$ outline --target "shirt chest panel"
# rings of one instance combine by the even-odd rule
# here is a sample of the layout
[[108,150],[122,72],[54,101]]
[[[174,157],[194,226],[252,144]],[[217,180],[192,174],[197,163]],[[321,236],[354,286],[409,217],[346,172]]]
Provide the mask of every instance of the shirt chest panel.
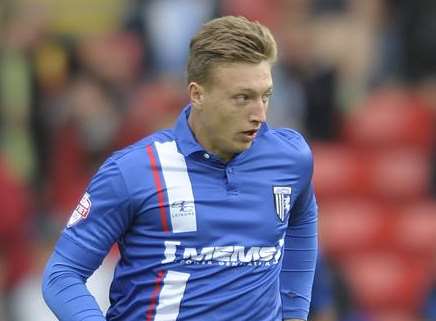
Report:
[[[189,185],[181,181],[171,185],[165,184],[161,191],[156,191],[148,201],[141,209],[136,229],[136,233],[155,238],[183,240],[188,246],[201,246],[239,244],[247,246],[275,245],[282,237],[287,226],[288,216],[280,218],[277,212],[275,197],[273,191],[273,186],[292,186],[296,183],[290,176],[276,170],[263,170],[247,169],[236,165],[218,168],[196,163],[188,163]],[[185,221],[190,230],[184,231],[174,230],[174,223],[175,219],[182,227]],[[189,199],[179,199],[175,202],[170,200],[170,194],[187,195]],[[294,195],[290,195],[290,206],[296,201]],[[167,232],[163,227],[163,220],[167,221]],[[170,170],[178,172],[179,168],[174,167]],[[189,193],[182,190],[189,188]],[[195,218],[195,229],[192,225]]]

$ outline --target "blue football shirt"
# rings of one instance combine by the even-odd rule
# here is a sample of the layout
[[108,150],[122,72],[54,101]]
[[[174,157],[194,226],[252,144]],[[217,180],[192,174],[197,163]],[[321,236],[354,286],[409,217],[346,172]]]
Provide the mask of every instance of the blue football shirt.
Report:
[[[300,134],[288,129],[271,129],[264,123],[251,147],[225,164],[208,152],[195,140],[187,121],[190,110],[189,105],[181,113],[174,128],[160,131],[112,155],[102,166],[93,178],[63,232],[48,263],[44,274],[43,289],[45,300],[60,320],[157,321],[235,321],[280,321],[287,318],[307,318],[317,250],[317,207],[311,184],[313,166],[311,151]],[[111,305],[105,318],[84,284],[116,242],[119,247],[121,256],[115,270],[110,292]]]

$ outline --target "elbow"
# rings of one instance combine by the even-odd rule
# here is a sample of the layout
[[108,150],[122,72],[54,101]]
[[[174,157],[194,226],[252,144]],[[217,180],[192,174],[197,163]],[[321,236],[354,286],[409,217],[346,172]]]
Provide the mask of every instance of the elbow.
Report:
[[51,285],[53,281],[52,256],[47,263],[43,272],[41,282],[41,290],[42,296],[47,305],[48,303],[49,305],[49,301],[51,290],[50,284]]

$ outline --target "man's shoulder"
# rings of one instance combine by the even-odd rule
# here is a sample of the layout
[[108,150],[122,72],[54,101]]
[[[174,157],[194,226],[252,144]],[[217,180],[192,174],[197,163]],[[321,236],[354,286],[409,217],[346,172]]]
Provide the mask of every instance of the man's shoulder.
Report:
[[150,183],[149,175],[149,171],[153,163],[156,159],[152,159],[154,155],[150,157],[150,149],[147,147],[152,145],[156,142],[165,142],[174,140],[173,129],[165,129],[154,133],[124,148],[114,152],[103,163],[98,169],[93,179],[102,178],[119,179],[124,182],[128,189],[139,184],[141,185]]
[[312,158],[312,153],[310,147],[303,135],[297,131],[293,129],[287,128],[271,128],[270,133],[271,137],[280,145],[282,146],[284,151],[292,153],[293,155],[297,155],[307,158],[305,157]]
[[288,128],[271,128],[270,132],[277,137],[290,141],[293,140],[304,140],[303,136],[301,133],[294,129]]
[[122,149],[115,151],[110,158],[120,166],[133,162],[137,161],[141,162],[146,159],[147,151],[147,146],[149,146],[156,142],[165,142],[175,140],[174,136],[173,129],[163,129],[152,134]]

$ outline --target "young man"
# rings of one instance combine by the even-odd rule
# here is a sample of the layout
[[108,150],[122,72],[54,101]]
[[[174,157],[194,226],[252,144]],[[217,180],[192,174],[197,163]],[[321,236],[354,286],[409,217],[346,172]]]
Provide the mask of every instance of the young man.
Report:
[[[312,153],[300,134],[288,129],[269,129],[265,122],[268,103],[272,90],[271,67],[276,58],[276,44],[269,30],[260,24],[243,18],[230,16],[213,20],[206,24],[191,41],[188,68],[188,87],[191,103],[181,113],[174,128],[158,132],[115,154],[106,161],[94,177],[61,236],[44,272],[43,291],[45,300],[60,320],[115,321],[202,321],[206,320],[229,321],[277,321],[307,318],[317,250],[317,206],[311,185],[312,167]],[[100,264],[114,242],[118,244],[121,256],[115,271],[110,293],[111,305],[105,318],[85,285],[86,280]]]

